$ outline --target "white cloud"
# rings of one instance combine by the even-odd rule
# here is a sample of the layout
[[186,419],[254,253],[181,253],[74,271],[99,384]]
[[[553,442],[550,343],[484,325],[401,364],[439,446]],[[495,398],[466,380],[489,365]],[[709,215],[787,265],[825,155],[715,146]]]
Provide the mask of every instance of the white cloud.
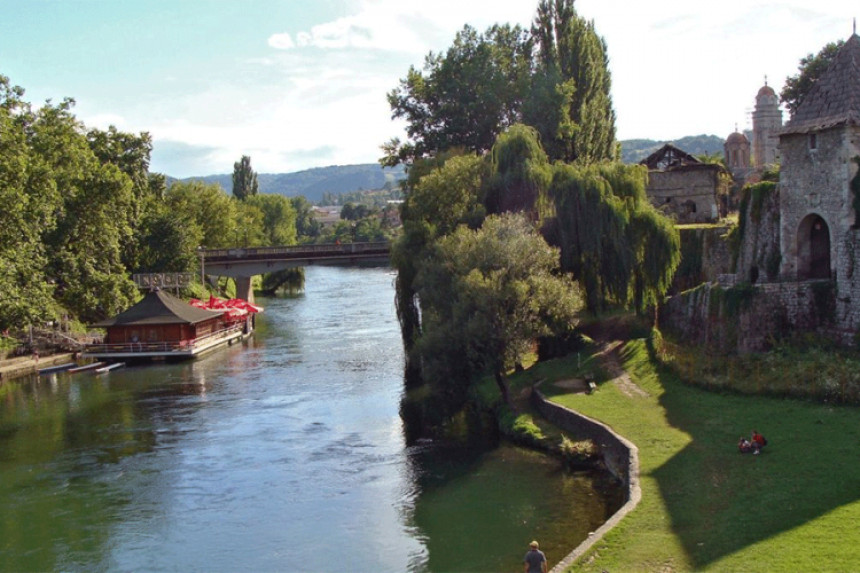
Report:
[[[394,136],[403,136],[403,123],[391,121],[386,96],[412,64],[420,68],[426,52],[446,50],[456,33],[466,22],[481,32],[496,21],[529,25],[537,2],[503,2],[439,0],[431,4],[399,0],[361,0],[352,13],[302,29],[281,30],[268,36],[269,51],[244,60],[238,73],[224,74],[204,90],[175,95],[157,102],[141,102],[135,116],[157,141],[169,139],[201,150],[195,170],[208,160],[207,172],[229,172],[234,161],[243,154],[251,155],[257,172],[284,172],[322,165],[373,162],[380,156],[379,145]],[[660,11],[651,4],[623,3],[624,17],[617,15],[622,3],[604,0],[577,0],[577,11],[591,21],[608,43],[619,138],[671,138],[702,133],[724,135],[748,125],[748,112],[766,73],[777,90],[786,76],[795,73],[799,58],[850,32],[849,19],[842,30],[837,0],[820,0],[812,7],[799,1],[750,3],[746,0],[729,0],[719,5],[701,5],[684,0],[659,0]],[[133,114],[122,112],[130,121]]]
[[289,50],[296,46],[289,33],[278,33],[270,36],[267,41],[268,45],[276,49],[283,50]]
[[121,130],[126,129],[127,123],[126,119],[121,115],[110,113],[99,113],[101,114],[85,115],[82,114],[82,119],[87,127],[92,128],[97,128],[103,130],[107,130],[111,125]]
[[[279,49],[305,48],[312,47],[323,49],[369,49],[418,54],[422,55],[431,50],[441,50],[448,46],[456,31],[469,24],[481,31],[493,23],[502,22],[519,23],[528,27],[535,8],[527,3],[503,3],[483,1],[439,0],[431,4],[396,0],[364,0],[354,13],[313,26],[308,30],[295,31],[293,45],[291,35],[287,32],[272,35],[269,39],[269,45]],[[275,39],[284,36],[290,39],[290,43],[281,44]]]

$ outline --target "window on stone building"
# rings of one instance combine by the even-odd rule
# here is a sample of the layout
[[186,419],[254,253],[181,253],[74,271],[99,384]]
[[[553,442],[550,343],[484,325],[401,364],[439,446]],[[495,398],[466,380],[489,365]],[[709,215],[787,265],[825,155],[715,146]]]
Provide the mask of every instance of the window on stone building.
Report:
[[809,139],[809,149],[812,150],[817,150],[817,134],[812,133],[814,134],[810,134]]

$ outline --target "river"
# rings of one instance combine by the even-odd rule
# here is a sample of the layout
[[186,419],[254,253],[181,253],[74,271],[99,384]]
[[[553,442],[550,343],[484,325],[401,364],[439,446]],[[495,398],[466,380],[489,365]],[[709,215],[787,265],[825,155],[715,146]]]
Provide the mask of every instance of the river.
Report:
[[529,540],[537,538],[553,564],[602,523],[615,508],[600,492],[601,476],[565,471],[551,458],[506,444],[485,448],[432,442],[406,446],[399,411],[403,382],[403,351],[394,307],[393,276],[391,269],[308,267],[303,295],[258,300],[266,308],[253,339],[191,362],[134,366],[104,374],[82,373],[35,377],[0,385],[0,571],[329,571],[376,572],[519,571]]

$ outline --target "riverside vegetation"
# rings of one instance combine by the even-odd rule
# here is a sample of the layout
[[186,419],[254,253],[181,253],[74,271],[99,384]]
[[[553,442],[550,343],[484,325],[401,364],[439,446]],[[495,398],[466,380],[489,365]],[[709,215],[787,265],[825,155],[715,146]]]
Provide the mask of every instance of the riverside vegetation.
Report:
[[[667,290],[681,258],[678,231],[646,200],[646,169],[619,164],[606,45],[592,24],[575,13],[572,0],[542,0],[531,30],[497,24],[482,34],[466,26],[445,53],[428,54],[422,72],[412,68],[389,97],[393,115],[406,120],[409,140],[386,143],[384,165],[408,164],[402,234],[391,249],[397,272],[397,309],[408,360],[403,415],[421,421],[414,435],[447,430],[476,401],[493,409],[504,429],[522,440],[560,452],[574,463],[590,461],[597,450],[542,422],[528,411],[522,393],[540,379],[551,399],[605,422],[639,446],[643,494],[640,505],[573,567],[586,570],[816,570],[822,558],[830,569],[849,569],[860,557],[850,526],[860,515],[853,493],[860,476],[851,464],[858,436],[853,407],[834,404],[857,400],[850,368],[818,388],[825,403],[805,400],[809,392],[780,360],[781,381],[760,376],[754,359],[688,358],[697,351],[659,342],[659,336],[625,340],[622,363],[643,394],[623,394],[608,378],[588,340],[579,335],[583,311],[598,316],[619,308],[647,318]],[[255,195],[249,159],[235,168],[248,187],[232,198],[220,190],[197,182],[165,186],[164,178],[148,172],[150,136],[86,129],[71,115],[72,100],[33,111],[6,78],[0,78],[0,165],[11,183],[0,188],[5,204],[16,206],[0,215],[0,292],[4,293],[0,327],[49,319],[67,312],[86,321],[124,308],[134,295],[127,275],[131,269],[186,271],[197,266],[196,247],[291,243],[303,234],[305,205]],[[757,426],[772,442],[763,456],[737,456],[736,440]],[[570,393],[553,383],[582,374],[587,367],[599,386],[592,395]],[[540,357],[566,356],[529,365],[536,341]],[[800,367],[821,372],[815,357]]]
[[167,176],[148,171],[153,141],[148,133],[124,133],[111,126],[108,130],[89,129],[73,114],[74,100],[68,98],[57,104],[48,101],[37,109],[24,99],[24,90],[0,74],[0,199],[6,207],[0,213],[0,348],[18,345],[13,334],[32,326],[61,322],[74,330],[129,307],[140,295],[131,280],[132,273],[188,272],[197,277],[201,247],[272,246],[311,242],[390,240],[393,231],[375,207],[325,230],[315,218],[306,198],[257,194],[256,176],[247,156],[234,165],[233,196],[217,185],[196,181],[174,182],[168,186]]
[[[535,364],[510,376],[511,393],[524,394],[538,381],[548,399],[603,422],[638,446],[642,500],[636,508],[568,570],[573,571],[811,571],[852,570],[860,555],[860,536],[852,525],[860,516],[860,501],[856,494],[860,471],[855,462],[860,432],[856,424],[857,406],[835,404],[832,395],[821,395],[808,382],[811,371],[827,372],[835,361],[849,366],[860,359],[856,351],[837,351],[824,345],[787,344],[768,356],[708,357],[709,370],[726,372],[718,386],[698,379],[699,372],[686,367],[692,352],[702,352],[664,341],[656,329],[648,337],[623,339],[618,355],[623,367],[641,392],[625,391],[602,365],[602,345],[588,339],[577,354]],[[595,451],[589,443],[577,443],[537,417],[522,401],[514,414],[494,395],[491,379],[476,386],[477,402],[500,409],[499,419],[505,433],[522,442],[563,453],[570,459],[584,461]],[[736,445],[739,435],[748,435],[753,428],[765,432],[770,441],[762,456],[739,455]],[[566,380],[591,377],[598,385],[594,393],[570,392]],[[746,375],[767,360],[778,361],[778,367],[761,373],[757,389]],[[646,325],[634,320],[634,325],[613,331],[643,334]]]
[[[507,284],[506,270],[516,268],[502,232],[492,257],[467,251],[456,261],[449,257],[451,236],[477,243],[484,224],[517,211],[560,254],[556,277],[572,274],[576,292],[561,305],[602,317],[611,309],[627,309],[645,320],[667,290],[679,262],[678,230],[645,199],[645,172],[618,164],[604,43],[574,11],[572,1],[541,2],[531,31],[497,25],[481,35],[465,27],[447,52],[428,55],[422,73],[413,68],[389,98],[394,116],[406,119],[411,142],[389,141],[385,162],[410,164],[403,209],[404,233],[393,247],[392,260],[397,269],[398,311],[408,358],[404,416],[423,420],[425,432],[445,431],[458,423],[469,403],[491,408],[502,430],[519,440],[559,452],[571,461],[587,461],[596,453],[592,446],[559,432],[531,413],[521,395],[540,379],[550,399],[604,422],[639,447],[643,502],[572,567],[586,571],[797,570],[849,569],[859,556],[851,526],[860,510],[854,494],[859,473],[853,463],[858,435],[853,407],[840,404],[857,400],[849,359],[785,344],[766,357],[728,358],[662,341],[657,330],[643,339],[624,336],[621,363],[641,392],[623,393],[599,366],[595,348],[579,335],[581,312],[550,317],[545,302],[536,296],[529,339],[520,331],[501,346],[495,344],[503,333],[481,316],[507,312],[529,299],[510,296],[479,297],[491,283],[495,293],[527,293],[531,287],[518,270]],[[755,427],[772,440],[763,456],[739,456],[736,439]],[[586,367],[599,383],[594,394],[572,393],[554,383],[583,374]],[[463,78],[489,71],[511,72],[482,78],[476,90],[464,90]],[[541,357],[568,356],[527,364],[536,337]],[[804,356],[794,371],[791,359]],[[508,85],[499,77],[518,78]]]

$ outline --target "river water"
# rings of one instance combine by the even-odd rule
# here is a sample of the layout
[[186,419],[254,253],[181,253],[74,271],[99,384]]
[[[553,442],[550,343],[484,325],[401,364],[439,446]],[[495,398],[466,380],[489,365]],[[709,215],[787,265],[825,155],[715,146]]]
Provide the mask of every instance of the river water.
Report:
[[606,519],[616,505],[600,493],[601,476],[564,471],[554,459],[505,444],[487,449],[440,443],[406,444],[398,411],[402,390],[403,352],[394,308],[393,275],[389,268],[307,268],[305,293],[296,297],[259,300],[266,308],[253,339],[188,363],[136,366],[100,375],[85,373],[35,377],[3,385],[0,394],[0,571],[337,571],[372,572],[519,571],[529,540],[538,538],[552,563],[557,561]]

